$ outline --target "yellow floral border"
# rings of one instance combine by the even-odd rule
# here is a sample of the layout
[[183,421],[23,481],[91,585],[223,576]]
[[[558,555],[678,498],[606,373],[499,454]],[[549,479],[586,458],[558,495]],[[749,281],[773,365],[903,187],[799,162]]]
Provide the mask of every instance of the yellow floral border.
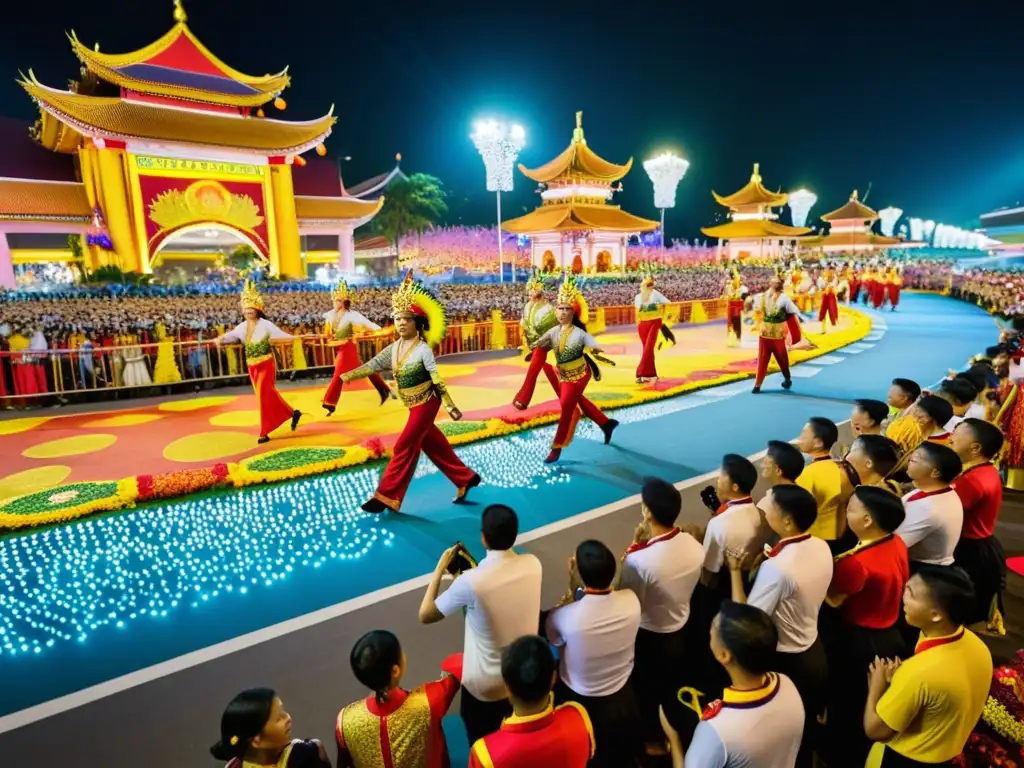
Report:
[[331,472],[365,463],[372,458],[370,452],[361,446],[302,446],[303,449],[329,448],[343,450],[345,455],[333,460],[313,463],[282,470],[264,471],[250,469],[249,465],[254,462],[265,460],[267,457],[296,450],[295,447],[278,449],[248,457],[241,462],[229,464],[228,476],[233,486],[242,487],[251,485],[273,483]]

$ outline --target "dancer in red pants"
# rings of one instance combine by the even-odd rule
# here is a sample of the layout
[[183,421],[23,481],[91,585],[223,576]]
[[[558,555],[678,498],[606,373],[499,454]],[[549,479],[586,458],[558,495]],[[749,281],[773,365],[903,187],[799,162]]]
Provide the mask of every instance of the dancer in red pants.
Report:
[[443,341],[447,327],[447,318],[440,302],[412,279],[411,271],[392,297],[393,314],[399,338],[366,364],[342,375],[343,384],[387,371],[393,372],[398,388],[398,397],[409,410],[409,418],[393,449],[392,457],[373,496],[361,507],[367,512],[380,513],[388,509],[398,512],[413,476],[422,451],[457,488],[456,503],[463,502],[469,489],[479,485],[482,479],[458,458],[447,439],[434,422],[442,403],[452,420],[459,421],[463,416],[452,400],[438,371],[431,347]]
[[874,309],[878,310],[882,308],[885,302],[887,291],[887,277],[885,267],[880,265],[877,270],[876,279],[872,285],[871,298],[871,303]]
[[[341,281],[332,293],[333,309],[325,314],[325,333],[329,340],[327,345],[335,348],[335,365],[332,379],[324,395],[322,405],[329,417],[334,412],[341,394],[342,388],[341,375],[360,366],[360,361],[355,335],[357,328],[373,332],[381,331],[380,327],[352,308],[348,287],[346,281]],[[393,395],[382,377],[378,373],[367,377],[380,396],[380,405]]]
[[575,279],[567,273],[558,294],[557,316],[559,325],[549,330],[535,343],[535,348],[545,347],[555,352],[560,384],[560,417],[552,448],[544,463],[553,463],[560,458],[561,450],[572,442],[580,412],[598,425],[604,434],[604,444],[610,443],[613,432],[619,422],[604,415],[601,410],[584,396],[585,389],[592,376],[592,363],[585,355],[588,348],[595,354],[603,353],[596,340],[586,331],[585,322],[589,314],[586,301],[576,286]]
[[818,287],[821,298],[818,319],[821,324],[822,334],[827,331],[826,319],[834,328],[838,323],[838,305],[837,296],[838,280],[835,268],[830,265],[825,268],[818,280]]
[[787,329],[795,336],[793,344],[800,342],[799,325],[795,318],[799,313],[797,307],[790,298],[783,293],[783,284],[781,279],[773,278],[768,291],[754,297],[751,301],[754,310],[762,313],[755,384],[753,390],[755,394],[760,392],[763,381],[766,375],[770,358],[774,357],[784,377],[782,388],[789,389],[792,385],[787,347],[785,338]]
[[642,345],[641,357],[636,372],[636,382],[640,384],[647,383],[658,378],[655,362],[655,350],[663,322],[663,307],[669,303],[668,299],[654,288],[654,278],[648,274],[642,281],[640,290],[634,301],[638,332]]
[[891,311],[895,311],[899,304],[902,285],[903,281],[900,272],[894,265],[890,270],[887,282],[888,295]]
[[734,347],[741,343],[742,335],[744,307],[747,290],[742,283],[742,278],[738,269],[733,268],[732,277],[726,287],[727,309],[727,346]]
[[529,366],[523,385],[512,401],[517,410],[526,410],[531,402],[539,375],[543,371],[556,395],[559,395],[559,381],[553,367],[546,362],[548,350],[544,348],[533,349],[532,345],[545,333],[557,324],[555,309],[543,293],[543,280],[535,278],[528,283],[529,301],[524,307],[520,323],[524,340],[524,346],[529,350],[526,356]]

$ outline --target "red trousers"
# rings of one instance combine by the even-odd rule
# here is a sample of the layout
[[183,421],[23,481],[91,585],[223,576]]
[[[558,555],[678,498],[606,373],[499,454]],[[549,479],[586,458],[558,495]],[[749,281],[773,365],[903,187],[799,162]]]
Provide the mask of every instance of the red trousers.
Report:
[[889,301],[892,307],[897,307],[899,303],[901,290],[901,286],[897,285],[888,285],[888,293]]
[[882,307],[884,303],[886,291],[886,286],[881,283],[877,282],[872,285],[871,300],[875,309],[878,309]]
[[[337,407],[343,387],[341,378],[343,374],[358,368],[361,364],[358,354],[357,345],[353,342],[347,342],[337,347],[335,355],[335,364],[332,378],[324,395],[323,404],[332,407]],[[388,391],[387,384],[379,374],[373,373],[368,379],[379,393],[383,394]],[[357,383],[353,382],[350,387]]]
[[859,281],[854,280],[850,282],[849,295],[849,301],[854,304],[857,301],[861,287],[861,285]]
[[524,381],[521,388],[514,398],[513,403],[523,409],[529,407],[532,399],[540,372],[543,371],[557,397],[560,391],[560,386],[557,374],[552,366],[546,363],[546,358],[549,351],[547,347],[538,347],[532,351],[529,367]]
[[766,375],[770,358],[774,357],[784,377],[789,380],[790,376],[788,353],[784,339],[767,339],[760,336],[759,341],[755,386],[760,387]]
[[15,394],[26,395],[31,395],[49,392],[44,365],[40,363],[12,363],[14,390]]
[[731,329],[738,342],[742,336],[742,325],[744,302],[741,300],[729,300],[727,304],[727,329]]
[[255,391],[260,418],[260,437],[264,437],[277,428],[292,418],[294,410],[276,389],[276,368],[275,361],[272,357],[261,362],[248,366],[248,372]]
[[798,344],[802,339],[801,323],[796,315],[787,315],[786,320],[786,328],[789,335],[791,344]]
[[833,326],[837,325],[838,312],[837,296],[833,293],[823,293],[818,315],[818,320],[823,321],[827,316]]
[[571,444],[581,412],[599,426],[606,424],[608,419],[599,408],[583,396],[587,384],[591,378],[589,367],[583,379],[573,382],[561,382],[559,398],[561,412],[554,441],[553,448],[558,449],[564,448]]
[[658,377],[655,362],[655,350],[662,324],[662,318],[657,319],[641,321],[638,325],[638,334],[642,343],[641,357],[636,372],[636,377],[651,378]]
[[409,409],[409,418],[402,432],[395,443],[392,456],[373,496],[394,511],[398,511],[414,475],[421,452],[460,490],[466,487],[476,475],[457,456],[445,436],[434,422],[441,404],[437,397],[431,397],[425,402]]

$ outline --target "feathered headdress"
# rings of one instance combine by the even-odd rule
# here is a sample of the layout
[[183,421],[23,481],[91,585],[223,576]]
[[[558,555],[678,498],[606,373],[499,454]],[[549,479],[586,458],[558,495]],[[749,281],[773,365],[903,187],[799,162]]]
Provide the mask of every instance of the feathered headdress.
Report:
[[650,288],[654,286],[654,277],[651,271],[650,265],[648,264],[643,269],[644,278],[642,278],[641,285],[642,288]]
[[535,274],[527,281],[527,289],[528,293],[532,293],[536,291],[544,291],[544,286],[543,275]]
[[246,279],[241,296],[241,306],[243,310],[248,309],[254,309],[262,311],[264,308],[264,300],[252,281]]
[[589,317],[589,309],[586,301],[576,282],[575,277],[566,272],[562,283],[559,288],[557,299],[558,306],[571,306],[581,322],[586,323]]
[[338,300],[343,301],[350,298],[350,293],[346,280],[341,280],[332,292],[331,296],[333,300]]
[[427,326],[423,333],[424,340],[431,346],[439,344],[445,338],[447,327],[447,318],[445,310],[440,301],[413,279],[412,271],[410,270],[400,286],[392,295],[393,317],[403,317],[423,318],[426,322]]
[[738,286],[742,281],[742,277],[737,267],[733,267],[732,272],[732,279],[734,283]]

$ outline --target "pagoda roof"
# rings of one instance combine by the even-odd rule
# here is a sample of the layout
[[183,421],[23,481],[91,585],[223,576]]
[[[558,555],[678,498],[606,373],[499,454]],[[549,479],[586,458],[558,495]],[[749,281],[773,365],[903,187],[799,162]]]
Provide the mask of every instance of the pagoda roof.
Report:
[[659,226],[657,222],[635,216],[624,211],[618,206],[572,202],[556,204],[546,204],[523,216],[502,222],[502,230],[518,234],[527,234],[554,231],[569,231],[592,230],[628,233],[650,231],[655,229]]
[[528,169],[522,164],[518,165],[519,171],[532,180],[541,183],[548,183],[562,178],[573,179],[588,179],[612,183],[619,180],[630,171],[633,161],[631,157],[624,165],[617,165],[606,161],[590,149],[583,134],[582,123],[582,112],[576,112],[576,128],[573,133],[573,140],[566,149],[551,161],[535,169]]
[[395,179],[403,180],[408,178],[397,162],[395,167],[389,171],[358,183],[345,190],[348,195],[365,199],[374,199],[384,193],[388,185]]
[[804,227],[793,227],[765,219],[747,219],[738,221],[732,221],[719,225],[701,228],[703,234],[723,240],[746,239],[795,238],[809,233],[812,229]]
[[[269,155],[301,154],[322,142],[330,133],[335,120],[332,108],[328,114],[311,121],[291,122],[262,118],[185,109],[126,101],[116,97],[93,97],[55,89],[40,84],[31,73],[20,83],[44,112],[85,136],[99,136],[122,141],[149,140],[196,145],[225,147],[254,154]],[[45,137],[47,128],[45,119],[41,137]]]
[[120,87],[143,93],[212,104],[251,107],[262,105],[272,100],[290,84],[286,69],[274,75],[251,76],[229,67],[199,41],[186,24],[187,18],[179,0],[175,0],[175,24],[166,34],[143,48],[125,54],[107,54],[83,44],[72,31],[69,35],[73,50],[86,69],[101,79]]
[[379,212],[384,202],[383,196],[371,202],[350,197],[319,197],[295,195],[296,218],[305,222],[315,221],[332,222],[371,218]]
[[905,242],[899,237],[886,237],[867,230],[855,231],[851,229],[839,232],[802,239],[800,245],[807,248],[846,249],[852,250],[860,249],[883,248],[900,245]]
[[772,192],[763,186],[759,170],[759,163],[754,163],[750,179],[746,185],[736,192],[730,195],[724,196],[712,191],[712,195],[720,205],[733,209],[755,206],[768,207],[778,207],[786,204],[788,197],[787,193],[777,192]]
[[876,212],[859,201],[858,196],[858,191],[854,190],[848,202],[839,208],[821,216],[821,220],[828,222],[835,221],[851,220],[864,221],[874,221],[879,218]]
[[4,178],[0,178],[0,220],[49,221],[75,221],[88,222],[92,216],[84,185],[76,182],[59,182]]

